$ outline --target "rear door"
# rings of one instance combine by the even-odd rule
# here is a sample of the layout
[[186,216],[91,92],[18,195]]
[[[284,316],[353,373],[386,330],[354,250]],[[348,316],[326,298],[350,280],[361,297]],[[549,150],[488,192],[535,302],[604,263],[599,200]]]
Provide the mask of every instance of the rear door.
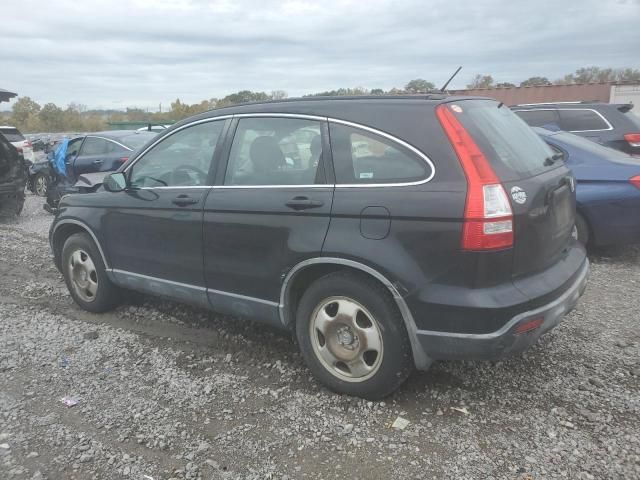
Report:
[[235,132],[229,146],[228,163],[225,171],[221,170],[217,185],[207,197],[204,210],[204,249],[205,277],[210,300],[216,310],[269,321],[278,325],[278,306],[283,274],[296,264],[308,258],[320,256],[329,223],[333,193],[333,182],[326,179],[324,152],[327,152],[326,123],[323,119],[280,117],[276,115],[238,118],[234,122]]
[[510,200],[514,217],[514,254],[512,274],[516,277],[541,271],[558,261],[564,254],[571,241],[571,235],[575,220],[575,190],[573,177],[562,161],[553,159],[554,152],[525,123],[507,108],[496,102],[487,100],[457,101],[452,108],[490,162],[500,179]]

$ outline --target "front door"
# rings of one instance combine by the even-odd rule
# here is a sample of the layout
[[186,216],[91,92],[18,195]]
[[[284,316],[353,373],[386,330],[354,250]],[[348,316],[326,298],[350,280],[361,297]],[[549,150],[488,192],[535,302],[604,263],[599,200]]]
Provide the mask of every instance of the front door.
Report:
[[220,173],[217,181],[223,185],[214,188],[206,199],[204,215],[204,231],[205,278],[211,303],[216,310],[279,324],[278,313],[279,296],[284,273],[296,264],[308,258],[320,256],[329,223],[334,186],[326,181],[325,162],[322,146],[327,144],[325,121],[302,118],[279,118],[275,117],[239,118],[230,149],[226,171]]
[[110,196],[110,213],[105,217],[103,230],[106,234],[114,276],[117,282],[128,287],[168,296],[204,306],[208,305],[203,275],[202,220],[203,205],[211,186],[215,168],[214,154],[225,123],[221,120],[187,126],[165,137],[137,160],[127,170],[129,186],[124,192],[115,193]]
[[74,163],[74,179],[83,174],[116,170],[127,159],[129,152],[119,145],[105,138],[91,136],[87,136]]

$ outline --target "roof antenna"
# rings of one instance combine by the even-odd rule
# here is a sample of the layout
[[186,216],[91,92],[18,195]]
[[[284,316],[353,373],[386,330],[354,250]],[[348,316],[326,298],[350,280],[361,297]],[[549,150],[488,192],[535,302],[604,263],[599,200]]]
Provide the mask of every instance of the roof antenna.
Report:
[[441,92],[445,93],[444,92],[446,88],[454,78],[459,72],[462,68],[462,66],[460,66],[447,81],[441,88],[440,91]]

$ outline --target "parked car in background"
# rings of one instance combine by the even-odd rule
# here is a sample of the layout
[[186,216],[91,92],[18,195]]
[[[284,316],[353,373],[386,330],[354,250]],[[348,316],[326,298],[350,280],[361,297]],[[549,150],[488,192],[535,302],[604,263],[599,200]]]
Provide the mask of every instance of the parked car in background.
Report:
[[268,323],[295,333],[306,364],[319,380],[336,392],[376,399],[392,393],[415,368],[426,369],[435,360],[496,358],[522,351],[555,326],[572,309],[585,289],[588,267],[585,249],[573,238],[575,195],[572,175],[562,162],[550,162],[553,151],[509,109],[494,100],[438,94],[406,97],[323,97],[238,106],[209,111],[174,125],[104,180],[103,188],[90,194],[65,196],[49,231],[54,260],[75,302],[87,311],[104,312],[118,305],[120,288],[137,290]]
[[[127,161],[133,152],[144,145],[156,136],[157,132],[122,130],[114,131],[96,132],[74,138],[69,141],[65,157],[66,173],[64,177],[55,172],[53,168],[48,169],[50,175],[46,190],[47,202],[50,208],[55,208],[61,196],[68,193],[78,193],[81,189],[75,185],[78,179],[82,175],[100,173],[100,179],[107,172],[114,171]],[[44,170],[35,174],[45,175]],[[34,185],[38,179],[34,176]]]
[[4,214],[17,215],[21,213],[24,203],[25,197],[26,171],[24,158],[18,152],[11,142],[6,139],[4,135],[0,133],[0,212]]
[[621,244],[640,243],[640,159],[616,150],[602,146],[578,136],[562,131],[553,132],[542,128],[534,129],[556,152],[561,153],[566,164],[573,172],[577,185],[577,200],[576,233],[579,240],[586,245],[603,246]]
[[159,133],[165,130],[171,126],[172,125],[156,124],[150,124],[146,126],[138,128],[137,131],[150,131],[154,132]]
[[33,193],[39,196],[45,197],[47,196],[48,186],[53,176],[53,171],[51,167],[50,159],[48,157],[47,159],[28,164],[28,177],[27,188]]
[[25,160],[33,162],[35,158],[30,140],[29,142],[16,127],[8,126],[0,126],[0,132],[17,150],[23,156]]
[[554,126],[560,129],[580,136],[614,149],[640,156],[640,118],[632,110],[633,105],[627,104],[613,104],[594,102],[561,102],[539,104],[517,105],[511,107],[521,118],[531,126],[537,127]]

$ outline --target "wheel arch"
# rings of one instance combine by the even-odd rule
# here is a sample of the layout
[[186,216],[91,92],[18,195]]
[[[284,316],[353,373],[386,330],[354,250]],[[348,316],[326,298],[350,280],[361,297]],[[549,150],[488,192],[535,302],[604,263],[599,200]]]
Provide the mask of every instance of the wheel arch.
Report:
[[319,257],[305,260],[295,265],[285,276],[281,289],[279,308],[280,320],[286,328],[291,329],[295,323],[295,313],[298,302],[306,289],[312,282],[323,276],[336,271],[344,270],[367,274],[386,288],[392,296],[402,316],[410,340],[415,366],[419,369],[426,369],[432,361],[423,350],[417,338],[417,328],[412,315],[405,301],[394,284],[390,280],[377,270],[365,264],[352,260],[334,257]]
[[81,221],[73,219],[63,219],[56,223],[51,235],[51,247],[57,267],[60,269],[60,260],[63,246],[66,240],[72,235],[76,233],[87,233],[91,236],[99,251],[106,269],[108,272],[109,268],[109,265],[101,245],[96,236],[89,226],[85,223]]

